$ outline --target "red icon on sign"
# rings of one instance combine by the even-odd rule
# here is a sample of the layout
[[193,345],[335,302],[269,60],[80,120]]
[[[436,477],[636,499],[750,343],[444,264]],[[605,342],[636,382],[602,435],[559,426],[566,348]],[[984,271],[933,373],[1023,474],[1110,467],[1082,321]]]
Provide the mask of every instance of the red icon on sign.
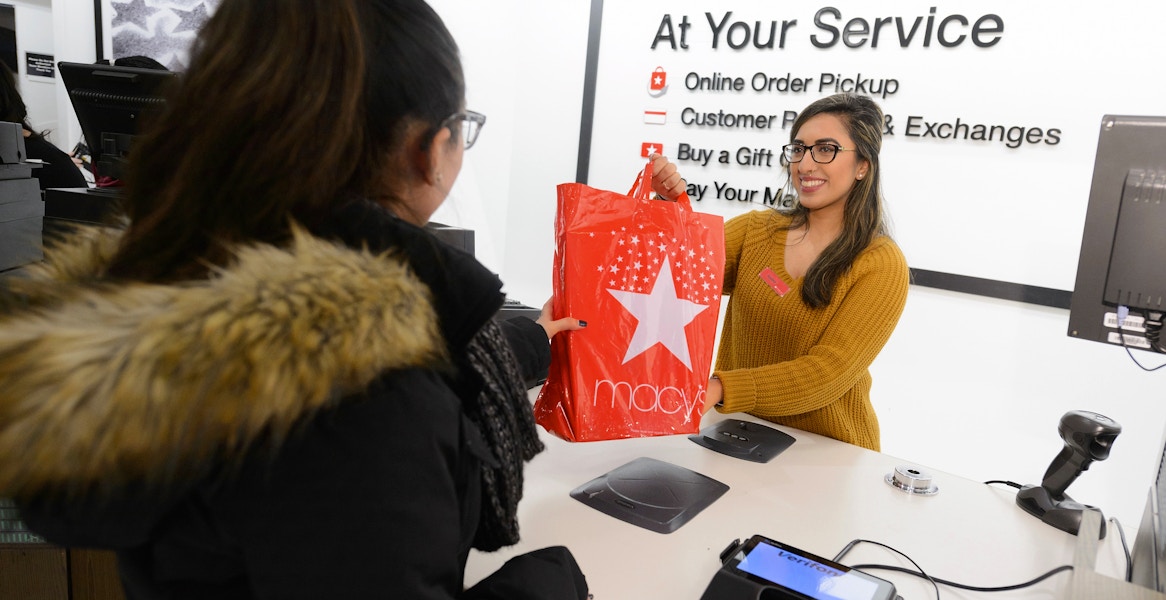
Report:
[[650,76],[648,90],[649,96],[657,97],[661,96],[667,92],[667,74],[663,67],[659,66],[654,69]]
[[662,67],[657,67],[652,74],[650,82],[649,89],[655,91],[663,90],[666,86],[666,79],[667,75],[665,71]]
[[646,143],[642,143],[641,152],[641,157],[646,158],[654,154],[660,154],[663,150],[662,144],[645,142]]

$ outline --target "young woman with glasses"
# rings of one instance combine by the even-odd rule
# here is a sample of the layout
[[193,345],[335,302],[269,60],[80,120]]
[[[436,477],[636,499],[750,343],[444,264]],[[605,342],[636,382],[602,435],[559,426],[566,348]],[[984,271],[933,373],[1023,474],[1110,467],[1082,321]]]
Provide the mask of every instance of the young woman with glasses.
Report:
[[[790,143],[782,147],[788,190],[798,201],[791,211],[756,210],[725,222],[726,262],[724,289],[729,298],[706,410],[714,406],[722,412],[743,412],[875,450],[880,448],[878,421],[870,400],[871,377],[868,368],[889,338],[905,306],[910,274],[904,257],[888,234],[883,214],[879,157],[884,119],[879,106],[867,96],[840,93],[814,102],[801,112],[792,127]],[[659,155],[654,160],[654,189],[662,198],[673,199],[687,186],[674,165]]]
[[587,584],[569,552],[558,546],[515,557],[495,574],[466,591],[462,576],[470,549],[493,550],[518,541],[517,511],[524,463],[541,450],[523,382],[549,366],[549,336],[578,326],[576,319],[494,322],[504,300],[499,279],[470,255],[442,244],[423,228],[449,191],[485,117],[466,110],[462,68],[456,44],[436,13],[421,0],[224,0],[199,34],[190,67],[170,90],[165,109],[134,143],[125,197],[126,227],[85,230],[48,252],[45,267],[0,289],[0,497],[17,499],[29,528],[58,545],[115,549],[128,598],[163,598],[502,598],[582,600]]

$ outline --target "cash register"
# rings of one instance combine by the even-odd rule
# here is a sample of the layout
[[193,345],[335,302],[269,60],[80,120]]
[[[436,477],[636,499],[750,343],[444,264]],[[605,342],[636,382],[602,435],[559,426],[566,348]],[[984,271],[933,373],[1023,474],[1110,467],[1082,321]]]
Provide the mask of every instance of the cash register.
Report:
[[40,166],[27,160],[22,124],[0,121],[0,272],[6,272],[39,260],[43,257],[41,246],[41,233],[44,210],[38,180],[33,177],[33,170]]
[[172,71],[96,64],[61,62],[57,65],[91,154],[97,186],[85,188],[51,189],[45,191],[45,232],[50,233],[59,226],[71,222],[101,223],[115,210],[119,197],[119,185],[133,140],[142,122],[163,109],[163,88],[176,77]]

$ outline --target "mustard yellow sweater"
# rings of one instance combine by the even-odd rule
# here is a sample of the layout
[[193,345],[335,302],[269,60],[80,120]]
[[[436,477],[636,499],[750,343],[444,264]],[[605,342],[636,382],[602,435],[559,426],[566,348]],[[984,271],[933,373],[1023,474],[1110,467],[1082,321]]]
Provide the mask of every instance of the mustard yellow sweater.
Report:
[[[771,210],[750,212],[727,221],[725,226],[726,260],[724,291],[729,297],[714,373],[721,379],[725,392],[720,412],[746,412],[774,422],[838,439],[877,451],[880,447],[878,421],[869,397],[871,382],[869,366],[888,340],[904,308],[910,275],[904,256],[890,238],[877,239],[858,256],[849,273],[838,280],[829,306],[811,310],[801,299],[802,279],[790,277],[783,262],[787,231],[778,228],[788,223],[788,218]],[[759,275],[768,267],[791,288],[781,297]]]

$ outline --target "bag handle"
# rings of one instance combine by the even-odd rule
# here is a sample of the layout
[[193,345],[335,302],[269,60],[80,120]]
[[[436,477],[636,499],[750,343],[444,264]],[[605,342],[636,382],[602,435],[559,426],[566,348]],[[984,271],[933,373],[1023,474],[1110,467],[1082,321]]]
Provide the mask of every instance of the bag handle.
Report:
[[[642,171],[639,172],[635,181],[627,196],[637,199],[652,199],[652,188],[651,183],[653,171],[652,163],[649,159]],[[692,211],[690,198],[685,190],[675,199],[685,210]]]

